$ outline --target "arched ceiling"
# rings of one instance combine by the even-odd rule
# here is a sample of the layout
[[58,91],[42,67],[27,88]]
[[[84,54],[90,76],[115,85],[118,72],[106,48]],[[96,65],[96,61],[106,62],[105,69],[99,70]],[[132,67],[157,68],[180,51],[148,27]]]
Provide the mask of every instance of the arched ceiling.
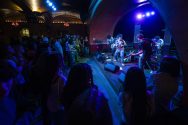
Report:
[[53,0],[53,3],[57,9],[57,11],[52,11],[52,9],[47,5],[46,0],[6,0],[0,4],[0,14],[5,20],[9,19],[10,20],[12,15],[12,20],[15,20],[15,16],[18,17],[20,16],[21,18],[24,14],[26,20],[36,20],[33,22],[37,22],[38,18],[38,16],[43,16],[44,13],[51,13],[52,17],[59,16],[61,16],[65,18],[65,20],[63,20],[63,18],[59,18],[62,20],[58,20],[61,21],[69,20],[73,19],[72,22],[76,21],[75,20],[75,19],[79,22],[87,22],[88,18],[89,18],[89,14],[91,10],[89,10],[90,6],[96,3],[97,0],[57,0]]

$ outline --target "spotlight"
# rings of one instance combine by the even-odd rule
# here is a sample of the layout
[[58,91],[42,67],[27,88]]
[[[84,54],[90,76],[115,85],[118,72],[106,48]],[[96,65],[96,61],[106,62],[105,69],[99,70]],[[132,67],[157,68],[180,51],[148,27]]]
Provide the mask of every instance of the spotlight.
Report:
[[155,15],[155,12],[153,11],[152,10],[151,15]]
[[150,16],[150,12],[147,12],[146,15],[148,18]]
[[52,9],[55,11],[58,9],[54,8]]
[[51,2],[48,0],[45,2],[49,4]]
[[146,2],[148,0],[138,0],[138,3]]
[[48,6],[52,6],[52,3],[51,2],[47,3],[50,5]]
[[142,14],[137,14],[136,18],[137,16],[137,19],[142,19]]

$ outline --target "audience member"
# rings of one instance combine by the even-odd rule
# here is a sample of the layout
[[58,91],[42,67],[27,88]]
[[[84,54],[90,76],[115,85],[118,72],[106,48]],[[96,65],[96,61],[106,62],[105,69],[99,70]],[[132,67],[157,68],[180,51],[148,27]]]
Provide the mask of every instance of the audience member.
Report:
[[129,68],[126,74],[124,90],[124,92],[120,94],[120,98],[122,102],[123,110],[125,115],[126,123],[129,125],[143,125],[149,117],[153,114],[154,106],[153,98],[152,97],[151,92],[147,91],[146,88],[146,79],[143,71],[140,69],[136,67],[132,67],[130,68]]
[[155,107],[156,113],[164,113],[164,112],[172,110],[170,106],[171,99],[174,97],[178,90],[178,78],[180,74],[180,61],[177,59],[173,57],[169,56],[165,56],[162,60],[160,64],[160,68],[158,73],[154,74],[153,75],[153,81],[154,89],[153,89],[155,100]]

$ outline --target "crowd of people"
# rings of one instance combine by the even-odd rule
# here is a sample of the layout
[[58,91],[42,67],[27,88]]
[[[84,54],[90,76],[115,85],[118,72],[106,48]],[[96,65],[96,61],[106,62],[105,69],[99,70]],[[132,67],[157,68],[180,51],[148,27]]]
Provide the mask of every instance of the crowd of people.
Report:
[[[107,99],[94,83],[91,66],[85,63],[74,63],[73,58],[76,60],[80,56],[86,56],[88,53],[88,42],[87,38],[81,42],[79,42],[79,37],[67,35],[64,37],[59,37],[52,39],[46,36],[38,39],[35,38],[13,39],[9,42],[2,41],[0,44],[0,124],[7,125],[42,125],[75,125],[79,124],[86,125],[112,125],[113,123],[112,112],[115,112],[110,107]],[[151,76],[153,85],[152,89],[148,90],[146,84],[146,79],[143,69],[136,67],[132,67],[128,69],[125,77],[124,88],[119,95],[123,114],[122,124],[131,125],[141,125],[145,124],[152,125],[157,123],[160,124],[183,124],[187,120],[177,114],[182,111],[181,102],[177,103],[173,103],[173,98],[178,91],[178,79],[180,75],[180,61],[176,58],[167,56],[162,59],[159,71]],[[70,68],[68,74],[65,73],[66,65]],[[166,116],[166,122],[162,122]],[[71,53],[73,50],[74,54]]]

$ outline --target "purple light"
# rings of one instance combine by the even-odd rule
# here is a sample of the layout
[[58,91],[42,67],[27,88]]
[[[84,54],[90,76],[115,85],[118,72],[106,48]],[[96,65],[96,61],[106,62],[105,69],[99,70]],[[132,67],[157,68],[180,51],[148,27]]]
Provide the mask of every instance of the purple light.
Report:
[[136,18],[140,20],[141,18],[142,20],[142,14],[137,14]]
[[153,11],[152,10],[151,15],[155,15],[155,12]]
[[146,15],[148,18],[150,16],[150,12],[147,12]]
[[146,2],[148,0],[138,0],[138,3]]

